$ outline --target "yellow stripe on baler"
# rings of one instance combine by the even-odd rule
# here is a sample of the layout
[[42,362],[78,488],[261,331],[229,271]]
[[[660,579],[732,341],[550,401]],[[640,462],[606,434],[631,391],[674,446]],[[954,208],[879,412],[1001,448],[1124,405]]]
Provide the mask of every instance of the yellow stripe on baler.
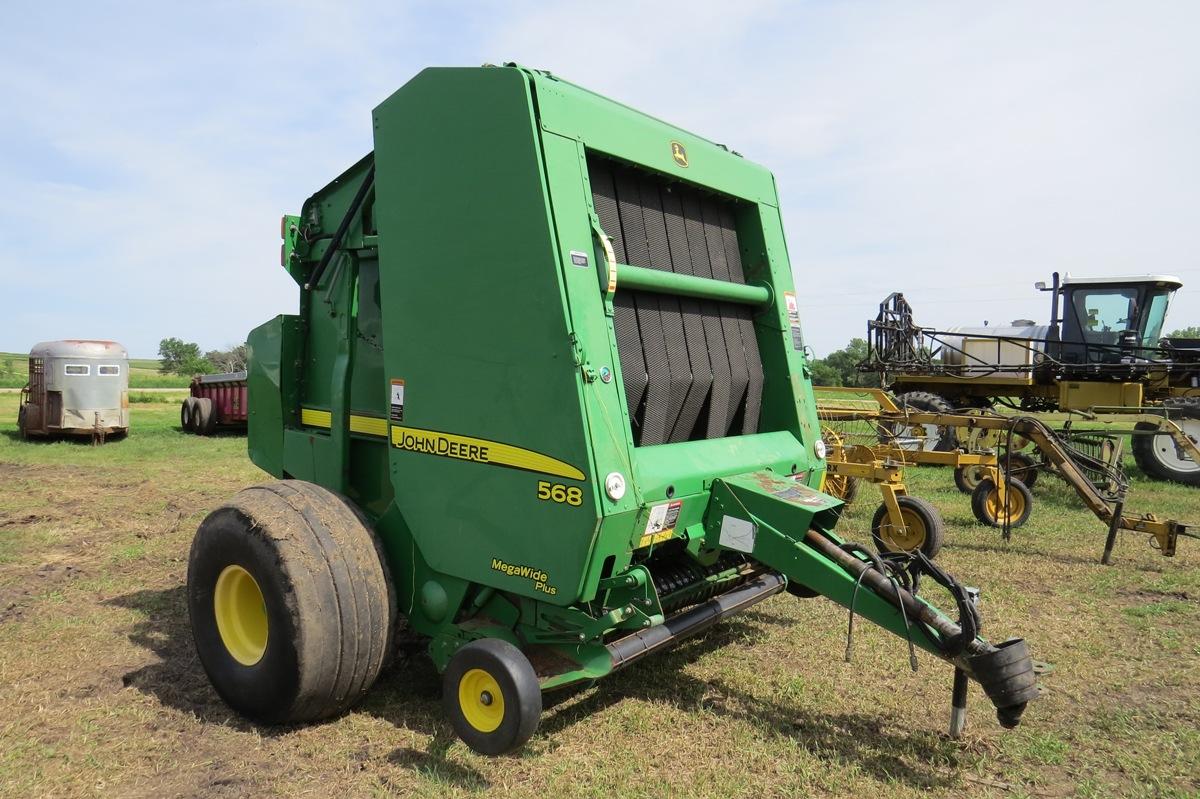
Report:
[[[580,481],[586,480],[584,474],[573,465],[538,452],[491,440],[416,428],[392,426],[390,436],[392,445],[403,450],[525,470]],[[351,414],[349,424],[350,432],[381,438],[388,438],[389,423],[385,418]],[[311,408],[301,408],[301,423],[306,426],[330,429],[332,421],[331,411]]]
[[[356,414],[350,414],[349,427],[351,432],[383,438],[387,438],[387,420],[383,418]],[[310,408],[301,408],[301,424],[308,426],[330,429],[332,421],[331,411]]]

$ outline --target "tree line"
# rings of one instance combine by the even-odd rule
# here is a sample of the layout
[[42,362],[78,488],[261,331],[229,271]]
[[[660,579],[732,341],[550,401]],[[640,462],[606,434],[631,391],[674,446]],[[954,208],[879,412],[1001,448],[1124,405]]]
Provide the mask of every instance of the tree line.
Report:
[[245,344],[240,344],[225,350],[212,350],[202,354],[198,344],[172,337],[161,340],[159,349],[160,373],[187,376],[244,371],[247,364],[247,348]]

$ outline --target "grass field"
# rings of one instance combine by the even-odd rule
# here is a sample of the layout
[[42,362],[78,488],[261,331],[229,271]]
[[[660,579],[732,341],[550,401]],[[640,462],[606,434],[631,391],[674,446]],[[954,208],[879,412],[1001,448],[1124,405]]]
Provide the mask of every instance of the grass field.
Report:
[[[160,364],[157,359],[130,359],[130,388],[186,388],[190,382],[190,377],[163,374],[158,371]],[[28,375],[28,354],[0,353],[0,388],[21,388],[26,384]]]
[[[204,439],[179,433],[177,395],[149,394],[132,408],[132,435],[101,447],[72,443],[22,443],[15,434],[16,396],[0,394],[0,796],[539,796],[953,797],[958,796],[1200,797],[1200,541],[1182,539],[1177,558],[1162,558],[1139,536],[1123,535],[1112,567],[1098,565],[1105,529],[1048,477],[1037,486],[1034,519],[1005,545],[997,531],[977,525],[947,470],[909,470],[910,490],[939,504],[948,524],[948,544],[938,561],[969,584],[983,587],[985,631],[995,638],[1025,635],[1035,656],[1054,667],[1018,730],[1000,730],[982,692],[973,685],[968,731],[960,742],[946,738],[951,670],[928,655],[912,674],[903,641],[858,624],[853,662],[844,663],[846,614],[827,601],[778,596],[663,655],[647,659],[588,690],[552,699],[539,731],[520,756],[489,761],[455,741],[440,712],[438,676],[423,656],[387,672],[361,708],[320,726],[257,728],[233,715],[209,687],[192,648],[184,598],[187,551],[202,516],[240,488],[265,478],[245,457],[245,438],[230,435]],[[1200,521],[1200,490],[1136,481],[1129,509]],[[842,533],[863,540],[877,497],[865,489],[843,522]]]

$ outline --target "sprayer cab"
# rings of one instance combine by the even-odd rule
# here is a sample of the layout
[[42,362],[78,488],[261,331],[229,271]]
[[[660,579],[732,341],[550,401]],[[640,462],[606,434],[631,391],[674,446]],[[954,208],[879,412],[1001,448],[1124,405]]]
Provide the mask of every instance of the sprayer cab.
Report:
[[[228,668],[220,634],[205,635],[207,578],[239,552],[229,527],[237,517],[251,539],[291,518],[297,530],[335,519],[321,503],[346,506],[346,529],[314,531],[324,553],[357,542],[362,569],[328,591],[344,593],[350,583],[373,586],[356,607],[380,606],[367,622],[344,618],[337,634],[390,647],[389,608],[428,641],[428,653],[444,675],[446,712],[460,737],[483,753],[511,752],[534,732],[544,691],[592,681],[786,589],[803,596],[823,594],[951,663],[983,684],[1006,723],[1013,723],[1036,692],[1025,644],[994,647],[978,635],[978,616],[963,587],[928,561],[888,561],[833,534],[842,504],[820,492],[825,462],[773,176],[727,148],[593,94],[547,73],[510,65],[502,68],[426,69],[374,110],[375,150],[284,219],[283,264],[300,288],[300,312],[268,322],[251,333],[249,452],[256,463],[283,482],[261,490],[287,498],[277,517],[242,502],[219,530],[201,527],[194,550],[213,560],[192,587],[203,662],[224,696],[246,713],[255,676]],[[343,707],[361,693],[350,691],[295,709],[284,695],[271,717],[294,722]],[[946,586],[958,605],[957,623],[917,596],[921,574]],[[378,668],[347,649],[340,673],[364,674],[355,685],[365,691]],[[272,568],[266,558],[255,579],[270,623]],[[321,682],[292,664],[276,677],[302,686]],[[286,571],[323,563],[275,554]],[[374,575],[368,551],[377,551],[383,577]],[[317,587],[334,580],[313,566]]]
[[1051,326],[1059,342],[1050,352],[1056,359],[1068,364],[1113,363],[1157,353],[1170,300],[1183,283],[1177,277],[1161,275],[1119,276],[1103,278],[1076,278],[1069,275],[1061,280],[1058,273],[1054,273],[1050,288],[1043,283],[1036,284],[1037,289],[1052,292]]

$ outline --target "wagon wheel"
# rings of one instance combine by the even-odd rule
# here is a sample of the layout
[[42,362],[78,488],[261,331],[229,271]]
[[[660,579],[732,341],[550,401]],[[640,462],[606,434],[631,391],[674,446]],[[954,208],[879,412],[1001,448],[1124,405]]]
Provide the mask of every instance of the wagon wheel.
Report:
[[873,538],[878,549],[882,552],[910,552],[918,549],[930,559],[935,557],[943,545],[945,531],[944,522],[936,507],[926,500],[908,495],[900,495],[896,497],[904,527],[899,529],[890,520],[886,503],[881,503],[873,518],[871,526]]
[[193,414],[193,430],[199,435],[206,436],[212,433],[215,426],[215,412],[212,400],[207,397],[195,398]]
[[1006,521],[1009,528],[1016,528],[1025,524],[1031,515],[1033,503],[1032,493],[1020,480],[1009,478],[1007,482],[1004,501],[1000,499],[998,488],[992,478],[985,478],[976,488],[972,494],[971,505],[974,516],[980,523],[993,527],[1004,527]]
[[1000,462],[1003,469],[1012,477],[1022,482],[1026,487],[1032,488],[1038,479],[1039,465],[1033,457],[1023,452],[1013,451],[1001,455]]

